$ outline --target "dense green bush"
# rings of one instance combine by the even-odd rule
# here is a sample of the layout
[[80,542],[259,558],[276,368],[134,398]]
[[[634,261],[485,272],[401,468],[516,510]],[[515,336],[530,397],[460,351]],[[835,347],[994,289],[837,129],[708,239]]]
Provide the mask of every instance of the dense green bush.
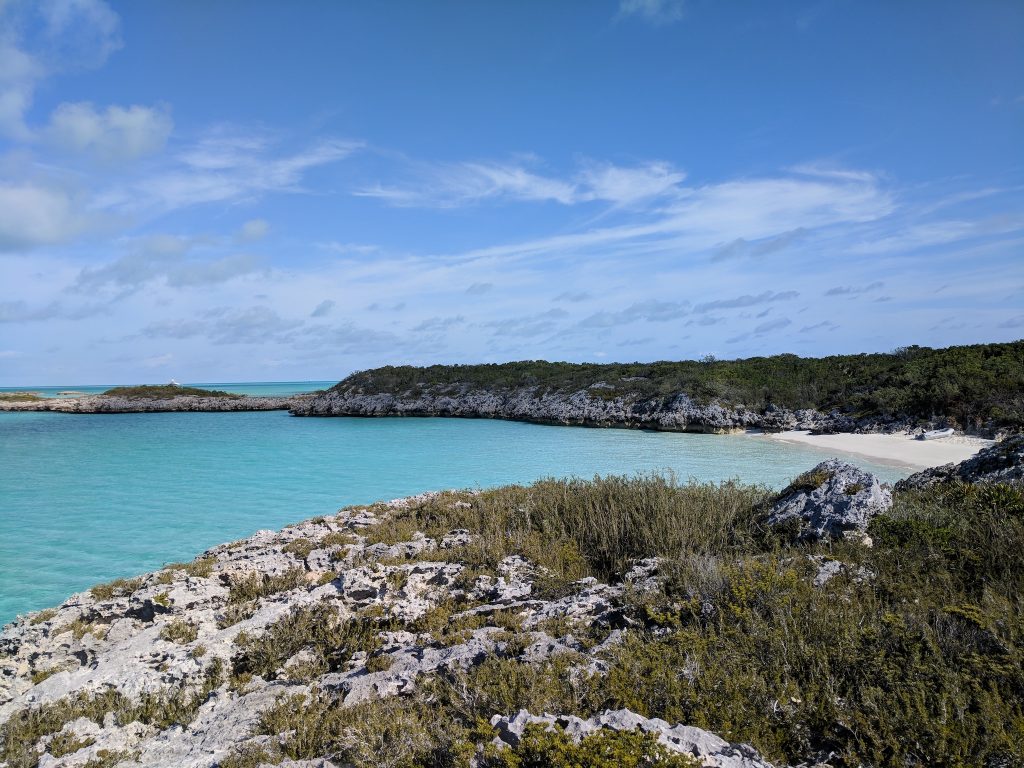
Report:
[[369,393],[414,394],[427,387],[455,393],[465,388],[496,390],[536,386],[542,392],[576,392],[601,382],[604,386],[590,390],[598,398],[663,399],[683,393],[703,402],[712,400],[759,410],[771,405],[795,409],[842,410],[857,416],[906,417],[917,419],[945,418],[968,430],[985,423],[1014,428],[1024,427],[1024,340],[1010,343],[975,345],[936,349],[912,346],[889,353],[803,358],[790,354],[745,359],[617,364],[580,364],[527,361],[499,364],[416,367],[388,366],[353,374],[335,386],[334,390]]

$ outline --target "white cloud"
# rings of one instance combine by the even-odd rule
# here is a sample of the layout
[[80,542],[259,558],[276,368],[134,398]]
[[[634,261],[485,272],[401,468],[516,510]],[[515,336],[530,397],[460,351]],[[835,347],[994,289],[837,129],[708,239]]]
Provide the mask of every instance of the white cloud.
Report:
[[971,238],[1005,234],[1024,229],[1024,216],[1013,215],[991,217],[976,221],[962,221],[950,220],[936,221],[904,227],[897,233],[866,238],[850,247],[849,252],[859,254],[879,254],[889,252],[907,251],[925,247],[950,243]]
[[[31,134],[24,121],[24,116],[31,103],[35,86],[42,73],[40,65],[30,56],[17,48],[12,41],[0,38],[0,134],[21,140],[29,138]],[[0,24],[4,18],[0,12]]]
[[82,211],[77,199],[65,190],[32,182],[14,183],[0,182],[0,251],[60,243],[70,240],[88,228],[89,220]]
[[51,142],[66,151],[89,154],[107,162],[136,159],[162,150],[173,127],[167,108],[153,108],[135,105],[129,107],[111,106],[99,110],[90,102],[60,104],[51,116],[46,135]]
[[656,162],[633,167],[625,167],[608,164],[602,165],[595,165],[585,170],[580,177],[584,190],[584,196],[591,199],[608,201],[618,204],[629,204],[663,195],[673,190],[684,181],[686,174],[663,162]]
[[683,19],[685,7],[685,0],[620,0],[620,15],[626,16],[635,15],[653,24],[660,25],[673,23]]
[[270,227],[269,223],[265,220],[261,219],[253,219],[244,223],[238,233],[238,238],[245,242],[254,242],[262,239],[269,233]]
[[51,42],[52,49],[66,66],[95,67],[104,63],[109,55],[121,47],[120,20],[116,13],[103,0],[44,0],[38,3],[38,9],[46,25],[46,33]]
[[201,204],[250,200],[271,192],[302,192],[301,181],[307,170],[346,158],[362,146],[360,142],[341,140],[324,140],[304,150],[289,154],[272,154],[270,142],[258,137],[227,137],[215,135],[180,154],[172,168],[139,180],[124,189],[112,191],[105,196],[104,204],[128,210],[152,208],[159,212]]
[[[0,2],[0,134],[19,141],[29,141],[34,133],[24,120],[37,87],[44,78],[64,71],[100,66],[112,52],[121,46],[118,17],[103,0],[42,0],[38,2]],[[26,29],[42,28],[31,40],[25,39]]]
[[557,178],[536,173],[519,162],[492,162],[420,165],[412,181],[397,185],[377,185],[356,190],[354,195],[380,199],[393,206],[449,208],[478,204],[487,200],[505,199],[532,202],[554,202],[563,205],[572,205],[584,202],[601,201],[619,205],[627,205],[674,192],[686,175],[665,162],[651,162],[631,167],[608,164],[589,163],[568,178]]
[[419,180],[403,186],[391,186],[377,185],[356,190],[354,195],[380,199],[392,205],[402,207],[428,207],[447,208],[479,203],[483,200],[504,197],[527,201],[552,201],[568,205],[575,201],[575,188],[573,184],[535,174],[516,164],[469,162],[428,166],[421,171]]

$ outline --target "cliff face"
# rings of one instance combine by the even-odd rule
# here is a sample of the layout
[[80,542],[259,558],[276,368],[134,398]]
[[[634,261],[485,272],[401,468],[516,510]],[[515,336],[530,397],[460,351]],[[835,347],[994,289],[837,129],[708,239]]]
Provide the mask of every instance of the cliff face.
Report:
[[762,412],[714,404],[700,405],[683,393],[670,398],[636,399],[624,397],[605,398],[600,396],[601,389],[596,387],[570,393],[540,391],[536,388],[485,390],[465,388],[455,392],[424,388],[398,395],[383,393],[365,394],[356,389],[339,386],[291,406],[291,414],[299,416],[436,416],[504,419],[547,424],[650,429],[663,431],[720,433],[755,428],[775,430],[792,429],[818,429],[833,423],[836,419],[812,410],[793,411],[770,408]]

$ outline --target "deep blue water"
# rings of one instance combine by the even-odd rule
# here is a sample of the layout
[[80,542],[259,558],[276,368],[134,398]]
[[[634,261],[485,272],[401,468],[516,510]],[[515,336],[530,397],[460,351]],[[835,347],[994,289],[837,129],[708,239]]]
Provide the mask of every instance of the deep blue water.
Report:
[[[827,455],[817,450],[753,436],[721,436],[555,427],[486,420],[422,419],[294,418],[285,412],[68,415],[67,413],[0,413],[0,625],[17,614],[46,607],[96,583],[155,569],[168,562],[190,559],[210,546],[335,510],[345,505],[393,498],[433,489],[483,487],[553,476],[611,474],[672,470],[682,479],[719,480],[735,478],[779,487]],[[912,471],[850,459],[891,481]]]

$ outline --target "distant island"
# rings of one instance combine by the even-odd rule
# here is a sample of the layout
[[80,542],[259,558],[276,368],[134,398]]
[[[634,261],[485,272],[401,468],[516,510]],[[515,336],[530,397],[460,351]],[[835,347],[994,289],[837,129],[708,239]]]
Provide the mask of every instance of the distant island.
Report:
[[284,396],[252,396],[186,386],[173,383],[159,385],[118,386],[95,395],[64,396],[45,398],[31,392],[0,393],[0,411],[50,411],[70,413],[203,412],[285,410],[296,406],[312,394]]
[[290,411],[299,416],[444,416],[507,419],[554,424],[703,432],[726,432],[754,428],[769,430],[806,429],[826,432],[911,431],[950,426],[972,434],[995,437],[1024,428],[1024,341],[933,349],[913,346],[886,353],[803,358],[790,354],[745,359],[642,363],[580,364],[531,361],[481,365],[388,366],[355,373],[328,390],[295,404]]

